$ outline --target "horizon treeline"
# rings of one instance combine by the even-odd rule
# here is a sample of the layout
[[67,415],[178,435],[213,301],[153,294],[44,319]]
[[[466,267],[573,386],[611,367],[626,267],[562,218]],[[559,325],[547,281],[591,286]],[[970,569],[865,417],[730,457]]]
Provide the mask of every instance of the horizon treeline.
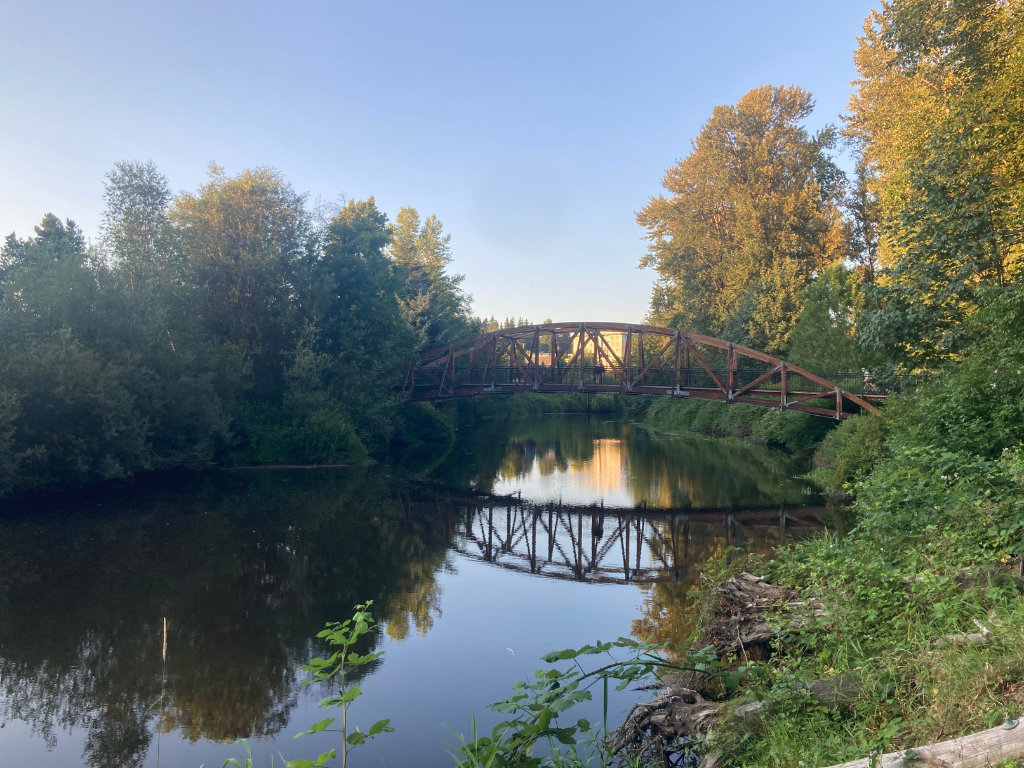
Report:
[[308,204],[274,168],[255,168],[230,177],[212,163],[208,182],[195,191],[175,194],[153,163],[122,162],[106,177],[104,216],[98,244],[90,246],[74,222],[48,213],[30,237],[8,236],[0,252],[0,493],[57,486],[69,487],[174,466],[200,467],[214,460],[236,463],[348,463],[383,457],[410,442],[450,439],[450,428],[429,409],[402,406],[392,387],[392,373],[410,354],[480,330],[458,276],[450,273],[450,238],[435,215],[422,219],[413,207],[402,208],[392,225],[372,198],[336,205]]

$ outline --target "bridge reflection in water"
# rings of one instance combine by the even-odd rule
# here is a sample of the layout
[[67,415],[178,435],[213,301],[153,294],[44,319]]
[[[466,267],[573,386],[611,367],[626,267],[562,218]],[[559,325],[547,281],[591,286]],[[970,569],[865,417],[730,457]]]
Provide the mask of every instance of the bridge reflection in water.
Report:
[[733,551],[764,553],[789,540],[802,539],[826,529],[816,516],[825,511],[822,507],[809,508],[694,509],[606,508],[601,505],[570,505],[552,502],[538,504],[514,497],[456,498],[439,494],[432,500],[449,531],[450,546],[463,556],[493,564],[506,569],[556,579],[595,583],[634,584],[688,581],[697,578],[700,565],[717,556],[730,556]]

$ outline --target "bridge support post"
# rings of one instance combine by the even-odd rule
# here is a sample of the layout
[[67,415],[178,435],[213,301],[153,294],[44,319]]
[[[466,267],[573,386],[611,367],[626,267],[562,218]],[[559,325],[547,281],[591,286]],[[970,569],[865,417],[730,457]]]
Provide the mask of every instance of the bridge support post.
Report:
[[673,386],[674,394],[680,394],[680,377],[681,355],[681,348],[682,344],[680,334],[677,330],[675,341],[674,371]]
[[727,384],[728,388],[727,397],[727,402],[733,403],[734,393],[737,387],[737,357],[735,347],[733,343],[729,343],[727,355]]

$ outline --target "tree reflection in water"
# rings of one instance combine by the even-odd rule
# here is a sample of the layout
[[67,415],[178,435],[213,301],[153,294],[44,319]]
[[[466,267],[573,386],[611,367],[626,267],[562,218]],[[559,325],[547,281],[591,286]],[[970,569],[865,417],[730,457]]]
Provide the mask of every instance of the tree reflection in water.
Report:
[[[774,529],[645,515],[653,506],[738,508],[750,505],[794,505],[810,501],[792,460],[753,447],[702,440],[660,440],[626,425],[587,419],[554,419],[474,429],[433,472],[432,495],[383,469],[238,470],[141,481],[118,490],[43,499],[0,516],[0,721],[22,720],[50,746],[68,729],[85,730],[84,763],[99,768],[136,766],[146,758],[156,734],[176,732],[188,739],[230,742],[242,737],[272,737],[285,729],[302,695],[299,667],[325,650],[310,640],[325,623],[349,615],[353,605],[371,599],[382,609],[382,626],[364,648],[428,633],[441,614],[440,578],[457,557],[471,556],[501,567],[581,581],[595,580],[598,555],[611,564],[601,578],[635,580],[652,574],[663,583],[641,583],[645,600],[633,634],[682,643],[691,630],[693,608],[688,588],[703,561],[732,543],[765,551],[773,544]],[[484,517],[482,504],[453,501],[450,488],[483,492],[557,474],[579,474],[594,503],[613,492],[642,507],[638,515],[608,518],[548,510],[560,541],[541,546],[535,535],[543,526],[528,503],[485,516],[505,533],[487,536],[486,553],[471,550]],[[540,561],[559,550],[569,551],[573,566],[561,570]],[[613,536],[633,531],[621,554]],[[538,530],[508,538],[516,524],[526,531],[528,523]],[[163,660],[163,618],[168,630],[166,667]]]
[[[242,471],[179,481],[177,489],[161,483],[100,498],[52,504],[45,510],[0,520],[0,718],[26,720],[38,736],[53,744],[61,730],[86,729],[86,763],[97,766],[137,765],[150,747],[152,717],[159,731],[178,730],[185,738],[229,742],[241,737],[271,737],[285,726],[300,694],[296,670],[318,651],[309,640],[326,622],[348,614],[355,603],[371,598],[383,607],[392,637],[404,637],[410,625],[425,633],[440,608],[436,574],[447,558],[447,532],[437,519],[410,516],[391,483],[365,468],[340,472]],[[162,698],[162,617],[168,620],[166,687]]]

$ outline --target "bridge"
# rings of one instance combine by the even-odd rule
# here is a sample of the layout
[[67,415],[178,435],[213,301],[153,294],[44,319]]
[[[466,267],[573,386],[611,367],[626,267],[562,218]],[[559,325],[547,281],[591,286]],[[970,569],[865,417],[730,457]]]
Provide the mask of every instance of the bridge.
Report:
[[437,401],[460,397],[531,392],[554,393],[599,393],[696,398],[790,410],[841,420],[863,411],[878,412],[875,404],[886,396],[859,374],[813,373],[764,352],[703,335],[659,326],[593,322],[542,324],[495,331],[464,339],[419,355],[407,364],[401,388],[412,400]]
[[613,508],[598,504],[564,504],[560,501],[538,502],[520,498],[422,487],[401,504],[441,522],[450,547],[465,557],[510,570],[555,579],[594,583],[643,584],[697,580],[701,565],[714,555],[727,553],[730,546],[752,553],[769,553],[773,547],[826,529],[817,517],[826,511],[821,507],[682,508],[674,509],[647,507]]

